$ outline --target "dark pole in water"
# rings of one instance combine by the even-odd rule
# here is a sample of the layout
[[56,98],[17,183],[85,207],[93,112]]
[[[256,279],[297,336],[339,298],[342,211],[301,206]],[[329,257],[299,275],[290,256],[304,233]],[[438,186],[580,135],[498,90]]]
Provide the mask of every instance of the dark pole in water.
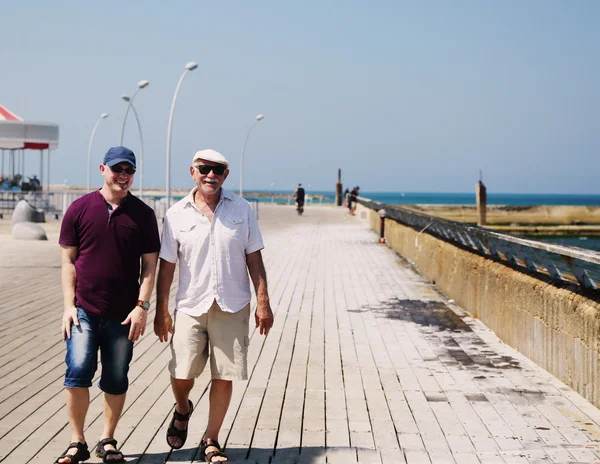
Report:
[[335,203],[336,206],[342,206],[343,199],[342,196],[342,192],[341,173],[341,169],[338,169],[338,180],[336,184]]
[[480,179],[476,186],[476,193],[477,215],[477,226],[485,226],[487,222],[486,213],[487,203],[487,199],[486,188],[482,181],[482,173],[480,169]]

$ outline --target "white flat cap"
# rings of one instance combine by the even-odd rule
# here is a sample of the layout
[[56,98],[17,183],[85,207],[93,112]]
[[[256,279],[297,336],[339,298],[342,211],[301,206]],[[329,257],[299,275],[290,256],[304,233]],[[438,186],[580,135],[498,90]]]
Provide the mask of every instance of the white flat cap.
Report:
[[214,150],[210,149],[206,149],[196,152],[192,160],[192,164],[200,160],[212,161],[213,162],[224,165],[228,167],[229,164],[226,158],[220,153]]

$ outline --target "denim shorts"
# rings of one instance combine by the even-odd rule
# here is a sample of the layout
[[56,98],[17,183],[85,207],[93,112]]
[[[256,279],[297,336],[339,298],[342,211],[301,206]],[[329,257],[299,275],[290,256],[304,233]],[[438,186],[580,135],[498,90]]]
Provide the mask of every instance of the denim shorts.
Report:
[[106,393],[116,395],[124,394],[128,388],[128,371],[133,352],[133,342],[128,339],[131,324],[121,325],[121,319],[107,319],[87,314],[82,308],[77,308],[80,326],[71,325],[71,338],[66,340],[66,354],[65,361],[67,368],[65,377],[64,386],[70,388],[88,388],[92,386],[92,382],[98,363],[98,348],[100,352],[102,368],[101,378],[97,386]]

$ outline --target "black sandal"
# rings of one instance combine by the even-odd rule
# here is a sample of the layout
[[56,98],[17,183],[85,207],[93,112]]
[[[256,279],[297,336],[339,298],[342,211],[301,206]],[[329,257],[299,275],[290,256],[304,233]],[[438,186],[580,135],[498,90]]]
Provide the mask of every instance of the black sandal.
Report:
[[[68,458],[70,460],[70,464],[78,464],[90,458],[90,455],[87,443],[74,442],[69,444],[69,445],[62,455],[57,458],[54,464],[63,464],[58,461],[62,459]],[[77,452],[74,454],[69,454],[68,451],[72,448],[77,448]],[[65,464],[69,463],[64,463]]]
[[[103,463],[121,463],[125,462],[124,456],[122,452],[117,449],[117,441],[113,438],[105,438],[100,440],[96,446],[96,451],[95,453],[97,457],[102,459]],[[119,455],[122,457],[119,459],[107,459],[108,456],[113,456],[115,455]],[[105,449],[105,445],[111,445],[115,447],[115,450],[109,449]]]
[[[205,461],[209,463],[218,462],[228,462],[226,461],[211,461],[215,457],[225,457],[228,461],[228,456],[223,452],[221,447],[217,441],[210,439],[210,443],[208,443],[209,438],[206,440],[202,440],[201,444],[200,455]],[[206,448],[211,447],[217,448],[218,451],[214,451],[206,453]]]
[[[172,419],[167,432],[167,444],[173,449],[181,449],[184,445],[187,438],[189,421],[191,415],[193,411],[193,405],[192,401],[188,399],[189,410],[187,414],[182,414],[177,411],[175,406]],[[174,448],[169,442],[169,437],[175,438],[179,438],[181,442],[180,446]],[[184,421],[188,421],[184,429],[177,429],[174,424],[176,420],[181,422]]]

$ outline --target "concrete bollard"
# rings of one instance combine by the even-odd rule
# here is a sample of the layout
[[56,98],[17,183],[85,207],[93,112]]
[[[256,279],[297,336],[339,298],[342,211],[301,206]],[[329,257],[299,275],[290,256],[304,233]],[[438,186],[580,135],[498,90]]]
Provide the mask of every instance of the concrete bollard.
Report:
[[37,209],[30,205],[27,201],[23,199],[16,204],[12,214],[12,225],[19,223],[26,222],[36,223],[45,222],[45,216],[43,211]]
[[379,243],[385,243],[385,220],[386,214],[385,209],[381,209],[377,212],[380,218],[380,232]]
[[43,228],[37,224],[32,222],[20,222],[13,225],[12,232],[12,238],[18,240],[47,240],[46,234]]

